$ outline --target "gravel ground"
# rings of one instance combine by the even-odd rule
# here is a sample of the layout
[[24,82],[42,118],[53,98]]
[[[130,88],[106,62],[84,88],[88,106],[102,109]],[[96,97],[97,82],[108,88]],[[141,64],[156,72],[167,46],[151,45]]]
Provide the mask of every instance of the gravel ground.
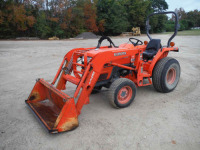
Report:
[[87,39],[97,39],[98,37],[98,36],[91,32],[84,32],[80,34],[75,37],[75,39],[80,39],[78,38]]
[[[176,44],[180,49],[179,53],[172,52],[168,55],[175,58],[180,62],[181,68],[181,77],[178,86],[173,92],[165,94],[156,92],[152,86],[142,87],[138,88],[135,100],[128,108],[122,109],[114,109],[109,103],[106,96],[106,89],[103,89],[100,93],[90,96],[90,104],[83,107],[82,113],[79,117],[79,127],[75,130],[59,134],[49,134],[40,124],[32,113],[24,103],[31,91],[35,83],[35,79],[40,77],[49,82],[53,79],[64,55],[72,48],[81,47],[89,47],[97,45],[97,40],[71,40],[49,41],[0,41],[0,136],[0,149],[10,150],[15,149],[23,150],[42,149],[52,150],[57,149],[61,150],[88,149],[103,149],[107,150],[114,149],[133,149],[138,150],[142,149],[163,150],[168,149],[189,150],[193,149],[200,150],[200,67],[199,61],[200,55],[200,36],[177,36],[174,40]],[[113,40],[117,45],[128,41],[127,37],[114,37]],[[154,38],[161,38],[165,44],[170,35],[154,35]],[[147,40],[147,36],[141,36],[140,39]],[[71,88],[67,91],[70,92]]]

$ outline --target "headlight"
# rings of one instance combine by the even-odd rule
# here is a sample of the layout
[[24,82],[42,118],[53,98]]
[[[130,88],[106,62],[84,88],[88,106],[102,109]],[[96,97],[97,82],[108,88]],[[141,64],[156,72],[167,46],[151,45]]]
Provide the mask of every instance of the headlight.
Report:
[[[92,58],[93,57],[87,57],[87,63],[89,63]],[[84,55],[81,59],[82,64],[84,64]]]

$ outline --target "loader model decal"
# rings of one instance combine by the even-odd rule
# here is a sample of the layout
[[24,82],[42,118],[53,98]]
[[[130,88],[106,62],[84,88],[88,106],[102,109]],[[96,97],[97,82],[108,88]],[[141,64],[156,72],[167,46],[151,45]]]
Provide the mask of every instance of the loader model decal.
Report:
[[121,52],[117,53],[114,53],[114,56],[117,56],[126,55],[126,52]]
[[89,84],[90,85],[95,73],[94,70],[93,72],[90,79]]

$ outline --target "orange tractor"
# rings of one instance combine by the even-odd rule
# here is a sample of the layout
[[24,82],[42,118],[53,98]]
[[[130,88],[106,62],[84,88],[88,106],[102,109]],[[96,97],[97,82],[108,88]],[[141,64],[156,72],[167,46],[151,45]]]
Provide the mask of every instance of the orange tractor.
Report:
[[[174,47],[175,44],[171,41],[177,33],[178,25],[178,19],[176,13],[172,12],[163,12],[161,13],[155,13],[148,16],[146,21],[147,35],[150,40],[149,42],[145,41],[144,44],[141,40],[133,38],[128,39],[130,42],[116,46],[109,37],[102,37],[99,39],[97,47],[85,48],[77,48],[70,51],[65,55],[63,60],[52,83],[51,84],[42,79],[37,79],[36,83],[26,102],[26,103],[47,129],[51,133],[55,133],[72,130],[78,126],[78,116],[80,115],[83,105],[88,104],[90,94],[96,92],[100,91],[102,87],[109,88],[108,93],[108,98],[113,106],[120,108],[128,107],[133,101],[136,94],[136,87],[151,85],[153,82],[153,85],[157,91],[165,93],[174,90],[178,83],[180,76],[180,66],[177,60],[166,56],[171,51],[177,52],[179,51],[178,47]],[[149,21],[150,16],[158,14],[166,14],[171,13],[175,15],[175,32],[169,40],[166,46],[161,46],[161,39],[152,39],[149,33],[150,28]],[[74,95],[70,96],[63,92],[66,88],[66,82],[71,82],[77,86]],[[102,41],[106,39],[110,42],[110,46],[101,46]]]

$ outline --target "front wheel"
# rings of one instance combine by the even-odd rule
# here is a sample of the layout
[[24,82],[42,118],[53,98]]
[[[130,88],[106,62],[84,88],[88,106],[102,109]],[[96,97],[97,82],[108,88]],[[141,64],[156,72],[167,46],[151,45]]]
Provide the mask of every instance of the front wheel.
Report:
[[110,102],[114,107],[118,108],[122,108],[126,107],[130,105],[134,99],[136,94],[136,88],[135,84],[131,80],[124,78],[118,78],[120,79],[116,79],[111,85],[109,89],[108,97],[109,97]]
[[179,63],[176,59],[168,57],[165,57],[157,62],[154,68],[152,76],[153,81],[153,85],[154,87],[157,91],[165,93],[173,91],[176,87],[178,83],[180,76],[180,67]]

